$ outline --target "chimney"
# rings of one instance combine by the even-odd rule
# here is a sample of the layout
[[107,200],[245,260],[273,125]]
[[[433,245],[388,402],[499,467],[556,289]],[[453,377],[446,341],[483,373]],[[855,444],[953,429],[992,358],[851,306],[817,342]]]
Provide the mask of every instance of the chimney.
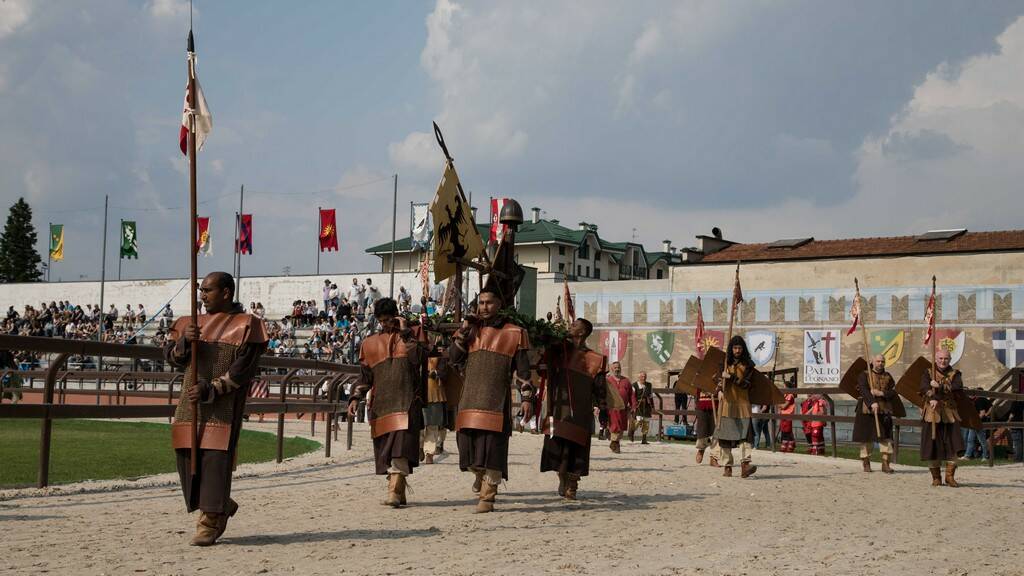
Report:
[[667,240],[663,240],[663,251],[666,252],[672,252],[671,240],[665,239]]
[[472,215],[472,219],[474,223],[476,223],[477,213],[477,207],[472,207],[471,209]]
[[584,222],[579,222],[578,227],[579,225],[579,230],[584,231],[588,230],[588,223]]
[[541,209],[540,207],[532,207],[531,210],[533,214],[532,221],[534,224],[539,223],[540,219]]

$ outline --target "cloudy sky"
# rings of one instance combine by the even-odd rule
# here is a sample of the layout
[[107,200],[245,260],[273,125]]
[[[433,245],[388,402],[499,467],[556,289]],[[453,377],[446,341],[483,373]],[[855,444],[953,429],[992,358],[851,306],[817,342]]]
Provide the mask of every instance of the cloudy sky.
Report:
[[[839,237],[912,234],[931,228],[966,227],[973,230],[1020,228],[1019,189],[1024,173],[1024,2],[607,1],[272,3],[198,0],[194,19],[200,76],[214,119],[214,130],[199,158],[200,213],[213,218],[214,257],[201,260],[201,269],[230,268],[233,221],[240,185],[246,188],[245,211],[254,213],[255,255],[244,257],[243,271],[250,274],[311,273],[315,266],[317,206],[338,208],[342,252],[322,256],[322,271],[369,271],[380,265],[362,249],[390,239],[392,174],[399,173],[399,233],[407,223],[409,201],[428,201],[444,167],[429,124],[441,124],[465,186],[480,207],[488,196],[511,196],[565,223],[595,222],[610,240],[638,239],[654,249],[664,237],[683,247],[715,225],[737,241],[767,241],[791,236]],[[167,277],[187,274],[187,165],[176,144],[186,71],[187,3],[180,0],[0,1],[0,200],[7,206],[23,195],[33,207],[43,253],[48,221],[66,225],[66,260],[54,266],[53,279],[99,278],[103,194],[111,196],[107,276],[116,275],[117,224],[121,218],[138,221],[141,259],[124,264],[124,277]]]

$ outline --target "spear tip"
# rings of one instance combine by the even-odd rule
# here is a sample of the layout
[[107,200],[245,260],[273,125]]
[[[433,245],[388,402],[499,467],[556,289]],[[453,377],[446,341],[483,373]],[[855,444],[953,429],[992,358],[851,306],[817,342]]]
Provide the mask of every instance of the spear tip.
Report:
[[192,29],[190,28],[187,40],[187,52],[195,52],[194,42],[194,38]]

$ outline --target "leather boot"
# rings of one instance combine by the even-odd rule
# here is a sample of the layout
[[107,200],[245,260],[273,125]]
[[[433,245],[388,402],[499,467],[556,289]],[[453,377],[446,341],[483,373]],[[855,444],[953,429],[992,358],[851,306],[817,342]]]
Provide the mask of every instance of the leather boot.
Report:
[[493,511],[495,499],[497,492],[497,485],[490,484],[489,482],[485,482],[482,486],[478,503],[474,513],[487,513]]
[[565,493],[567,482],[566,475],[560,472],[558,475],[559,480],[559,484],[558,491],[559,496],[565,497]]
[[628,437],[629,435],[629,441],[631,442],[635,442],[635,433],[634,431],[630,431]]
[[574,474],[566,474],[566,486],[564,496],[565,499],[570,500],[576,500],[577,496],[579,476]]
[[732,477],[732,466],[725,466],[724,468],[723,477]]
[[434,453],[427,453],[423,462],[426,465],[432,464],[434,463],[433,454]]
[[472,486],[472,490],[474,494],[479,494],[481,490],[483,479],[483,471],[474,471],[475,479]]
[[398,473],[388,474],[388,494],[383,504],[396,508],[400,507],[402,504],[402,498],[404,491],[404,479],[402,475]]
[[220,515],[216,537],[220,538],[226,529],[227,523],[229,518],[234,516],[240,506],[233,500],[229,498],[225,514]]
[[643,445],[647,445],[648,443],[647,436],[646,434],[642,436],[642,439],[641,444]]
[[619,441],[615,440],[613,440],[610,444],[610,448],[612,452],[617,454],[621,452],[620,450],[620,446]]
[[696,455],[696,462],[697,464],[701,464],[704,456],[705,450],[703,449],[698,449]]
[[929,468],[932,478],[932,486],[942,486],[942,481],[940,469],[941,468],[935,467],[933,468]]
[[893,474],[894,472],[890,465],[890,456],[886,454],[882,454],[882,465],[881,469],[883,473],[889,474]]
[[953,462],[947,462],[946,469],[945,484],[950,487],[960,487],[954,477],[957,468],[957,464]]
[[196,546],[212,546],[217,540],[221,514],[213,513],[201,512],[196,527],[196,532],[189,545]]
[[750,464],[750,462],[741,462],[741,478],[746,478],[754,474],[757,470],[757,466]]
[[709,465],[712,467],[720,467],[719,461],[718,458],[713,455],[712,455],[710,459]]
[[861,458],[863,468],[863,472],[867,472],[868,473],[872,472],[871,466],[869,458]]

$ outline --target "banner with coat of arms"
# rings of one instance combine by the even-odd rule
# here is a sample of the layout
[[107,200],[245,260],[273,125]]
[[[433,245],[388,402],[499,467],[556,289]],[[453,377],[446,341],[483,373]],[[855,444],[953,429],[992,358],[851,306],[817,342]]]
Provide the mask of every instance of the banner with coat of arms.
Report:
[[763,366],[771,362],[776,352],[777,340],[776,333],[771,331],[763,330],[748,331],[745,336],[746,343],[752,359],[757,366]]
[[725,333],[720,330],[706,330],[702,341],[697,343],[697,356],[703,358],[705,353],[709,348],[714,347],[724,351],[725,345]]
[[996,357],[1002,364],[1008,368],[1012,368],[1024,363],[1024,328],[1014,328],[1016,329],[992,330],[992,345]]
[[647,346],[648,352],[652,360],[659,365],[665,365],[671,357],[674,346],[674,335],[671,331],[662,330],[647,333]]
[[601,346],[602,352],[607,358],[609,366],[613,362],[620,361],[624,357],[628,338],[628,333],[616,330],[612,330],[603,333],[601,339]]
[[966,334],[963,330],[955,329],[937,329],[935,338],[939,349],[944,349],[951,353],[951,365],[957,364],[963,356],[966,340]]
[[902,355],[905,341],[905,332],[900,329],[887,329],[885,330],[871,330],[869,334],[869,340],[870,352],[872,356],[881,355],[884,357],[886,366],[891,366],[898,362]]

